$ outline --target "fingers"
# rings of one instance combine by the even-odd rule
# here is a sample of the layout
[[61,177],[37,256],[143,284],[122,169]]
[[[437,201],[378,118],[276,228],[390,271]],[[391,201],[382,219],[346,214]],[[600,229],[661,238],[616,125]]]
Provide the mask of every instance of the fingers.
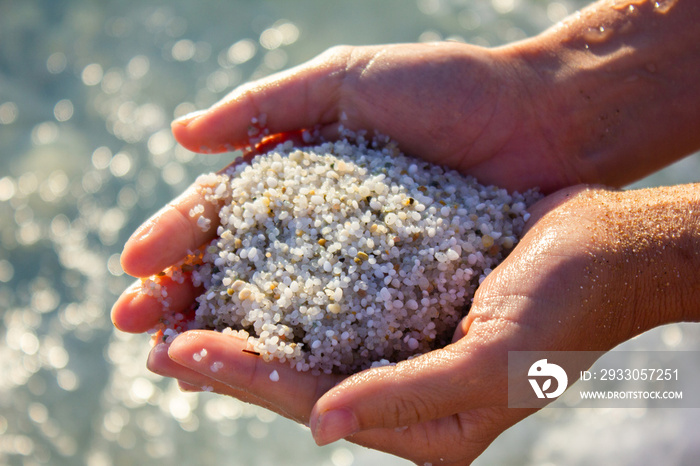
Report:
[[336,122],[340,115],[338,108],[341,86],[349,52],[347,48],[335,48],[311,61],[297,67],[239,87],[210,109],[183,117],[172,124],[173,134],[180,144],[195,152],[219,152],[248,146],[250,140],[264,136],[265,130],[272,134],[295,131]]
[[237,390],[201,373],[186,367],[173,361],[168,354],[170,344],[161,343],[154,346],[149,354],[147,364],[148,369],[156,374],[177,379],[181,389],[185,391],[212,391],[221,394],[234,397],[244,402],[252,403],[279,413],[285,415],[268,402],[252,394],[242,390]]
[[534,412],[535,410],[499,408],[483,408],[401,428],[382,428],[361,432],[346,439],[366,447],[381,450],[410,460],[417,464],[450,465],[460,465],[470,464],[505,430]]
[[[163,208],[140,227],[128,240],[121,255],[121,263],[125,272],[135,277],[146,277],[157,273],[185,258],[189,252],[195,251],[206,242],[214,238],[219,221],[218,214],[219,207],[205,200],[203,186],[195,182],[181,195]],[[201,214],[192,209],[201,205],[204,210]],[[202,221],[200,216],[207,220]]]
[[[446,347],[400,363],[396,365],[368,370],[350,377],[324,395],[314,407],[310,421],[310,427],[318,445],[324,445],[361,431],[379,428],[400,428],[445,417],[479,407],[507,405],[507,352],[499,351],[495,345],[480,345],[477,339],[466,338]],[[508,322],[502,321],[499,328],[493,330],[509,333]]]
[[[341,87],[350,49],[338,47],[303,65],[239,87],[211,109],[188,115],[173,122],[172,129],[176,139],[184,146],[196,152],[215,152],[247,147],[254,141],[257,153],[291,138],[295,143],[303,142],[301,130],[336,124],[340,117],[339,104]],[[151,275],[184,258],[188,250],[194,250],[213,237],[218,219],[215,206],[203,202],[202,188],[195,184],[177,199],[165,207],[140,227],[128,241],[122,255],[122,268],[130,275],[142,277]],[[204,204],[205,210],[204,217],[212,220],[212,227],[204,232],[189,213],[197,204]]]
[[[156,345],[149,356],[148,366],[153,372],[178,379],[181,388],[188,391],[213,391],[264,407],[299,422],[308,423],[308,415],[315,399],[339,380],[338,376],[314,376],[309,373],[299,373],[288,365],[275,362],[266,363],[259,357],[242,351],[245,347],[245,340],[210,332],[191,331],[177,338],[171,345],[164,344]],[[361,431],[348,438],[352,442],[407,458],[420,464],[431,462],[435,464],[464,464],[472,461],[504,430],[531,413],[531,410],[512,410],[496,408],[483,408],[398,428],[384,427]],[[269,378],[273,371],[277,372],[276,382]]]
[[[230,360],[222,365],[216,363],[215,358],[226,357],[205,339],[191,337],[196,332],[190,332],[175,345],[161,344],[154,346],[148,360],[148,368],[158,374],[178,379],[179,386],[186,391],[212,391],[263,407],[298,422],[307,423],[313,397],[299,392],[303,390],[324,391],[323,383],[332,386],[335,380],[327,376],[321,376],[321,382],[305,381],[319,378],[308,373],[300,373],[284,364],[263,362],[256,372],[260,374],[259,380],[242,370],[241,365]],[[360,432],[347,439],[354,443],[407,458],[420,464],[431,462],[435,464],[464,464],[476,458],[503,430],[524,417],[531,412],[524,410],[506,410],[509,417],[489,408],[399,428],[380,428]],[[233,337],[227,337],[238,358],[261,361],[259,357],[241,352],[246,343]],[[270,371],[277,371],[280,379],[273,383],[269,377]],[[235,386],[245,380],[253,380],[243,388]],[[210,348],[203,353],[200,341]],[[171,356],[185,359],[177,363]],[[284,398],[280,403],[280,393]]]
[[133,283],[118,299],[112,308],[111,315],[113,323],[119,330],[132,333],[141,333],[153,329],[165,316],[187,312],[197,296],[201,293],[201,289],[192,285],[191,280],[187,279],[181,283],[175,282],[167,277],[158,277],[157,281],[166,296],[158,295],[152,296],[146,293],[140,279]]
[[[264,405],[291,418],[301,422],[307,423],[313,406],[320,396],[341,380],[341,376],[322,375],[316,376],[308,372],[299,372],[288,364],[277,361],[265,362],[261,356],[243,351],[247,348],[245,339],[210,331],[189,331],[176,338],[170,346],[167,354],[173,362],[230,388],[238,398],[249,399],[254,395],[256,404],[261,404],[260,400],[264,400]],[[191,379],[184,380],[191,383]]]

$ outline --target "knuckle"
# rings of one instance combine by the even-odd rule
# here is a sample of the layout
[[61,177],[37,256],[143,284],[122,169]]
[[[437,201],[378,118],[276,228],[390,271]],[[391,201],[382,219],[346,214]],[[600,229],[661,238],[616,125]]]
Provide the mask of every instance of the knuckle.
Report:
[[336,45],[327,49],[320,55],[323,59],[331,61],[337,60],[339,58],[344,58],[350,55],[355,47],[346,45]]

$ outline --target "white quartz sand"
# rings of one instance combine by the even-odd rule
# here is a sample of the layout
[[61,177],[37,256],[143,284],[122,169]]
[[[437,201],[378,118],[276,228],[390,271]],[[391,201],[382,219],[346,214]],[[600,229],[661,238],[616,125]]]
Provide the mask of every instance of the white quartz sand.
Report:
[[[476,287],[515,245],[528,215],[525,209],[540,197],[535,191],[520,194],[478,184],[475,179],[401,154],[392,144],[379,147],[342,141],[299,150],[289,143],[223,173],[204,175],[199,181],[207,193],[207,201],[221,203],[217,238],[204,250],[203,263],[193,272],[194,283],[203,285],[206,291],[199,297],[194,326],[249,336],[249,350],[289,363],[300,371],[352,373],[374,365],[395,362],[448,344],[459,320],[467,314]],[[202,228],[209,228],[209,220],[198,220]]]

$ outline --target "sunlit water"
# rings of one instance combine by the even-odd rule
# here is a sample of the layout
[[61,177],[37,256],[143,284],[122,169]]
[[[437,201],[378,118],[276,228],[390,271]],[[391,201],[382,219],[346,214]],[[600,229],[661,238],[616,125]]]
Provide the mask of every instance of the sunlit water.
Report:
[[[316,447],[307,429],[258,408],[211,394],[182,394],[173,382],[150,374],[144,367],[149,338],[114,332],[107,313],[118,294],[130,281],[118,265],[121,247],[135,227],[202,173],[226,164],[233,155],[199,156],[176,146],[168,130],[172,118],[210,105],[236,84],[300,63],[332,45],[447,39],[462,40],[481,45],[496,45],[539,32],[587,2],[563,0],[400,0],[329,2],[320,0],[272,1],[130,1],[110,2],[35,0],[0,4],[0,277],[0,329],[5,337],[0,344],[0,463],[69,465],[198,464],[257,465],[282,464],[326,465],[407,464],[401,460],[343,442],[322,448]],[[683,464],[698,454],[697,414],[691,410],[549,410],[540,412],[502,435],[480,460],[484,464],[633,464],[646,463]],[[670,326],[645,335],[627,345],[631,348],[700,349],[700,332],[693,326]],[[687,159],[644,184],[697,181],[698,156]]]

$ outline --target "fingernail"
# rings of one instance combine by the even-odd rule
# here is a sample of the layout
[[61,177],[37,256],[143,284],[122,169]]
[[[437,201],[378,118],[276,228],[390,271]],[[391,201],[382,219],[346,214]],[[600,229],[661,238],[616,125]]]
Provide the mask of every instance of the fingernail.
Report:
[[136,295],[136,294],[140,293],[143,287],[143,283],[142,280],[138,279],[132,282],[127,288],[124,292],[124,294],[132,294]]
[[119,298],[113,305],[110,312],[111,319],[114,326],[120,330],[124,331],[118,324],[118,323],[115,319],[115,310],[119,307],[124,306],[127,302],[131,302],[137,297],[141,290],[141,280],[136,280],[125,290]]
[[154,355],[156,355],[160,353],[167,353],[170,345],[167,343],[159,342],[154,345],[151,351]]
[[207,391],[205,390],[209,387],[203,387],[197,386],[181,380],[178,380],[178,386],[181,391],[186,392],[198,392]]
[[315,441],[320,446],[328,444],[347,437],[359,431],[359,426],[354,414],[348,409],[341,408],[329,411],[321,415],[316,422],[312,429]]
[[202,115],[208,111],[206,110],[199,110],[187,114],[178,118],[172,122],[181,125],[186,126],[188,125]]
[[155,231],[155,227],[159,221],[172,207],[170,204],[167,204],[142,224],[131,236],[128,241],[140,241],[146,238]]
[[142,290],[142,281],[137,279],[130,284],[123,292],[117,302],[113,305],[112,310],[118,305],[123,305],[124,300],[128,300],[130,302],[137,298]]
[[163,363],[168,359],[162,356],[162,352],[167,354],[168,346],[170,345],[163,343],[157,343],[151,350],[147,358],[146,366],[148,370],[158,375],[169,377],[170,375],[168,371],[169,367]]
[[152,232],[155,222],[153,217],[148,220],[139,227],[131,236],[128,241],[139,241],[148,236]]
[[[168,348],[168,356],[173,360],[179,363],[184,364],[189,363],[193,354],[193,342],[199,338],[199,336],[197,332],[188,331],[177,335]],[[194,351],[200,351],[199,349]]]

